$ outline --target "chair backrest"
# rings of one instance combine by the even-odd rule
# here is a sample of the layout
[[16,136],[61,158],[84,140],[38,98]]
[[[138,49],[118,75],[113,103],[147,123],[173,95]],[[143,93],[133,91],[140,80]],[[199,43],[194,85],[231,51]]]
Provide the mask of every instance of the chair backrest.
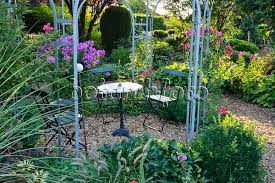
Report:
[[164,71],[163,71],[165,74],[177,76],[182,77],[184,77],[186,73],[181,71],[170,69],[164,69]]
[[90,70],[91,74],[95,75],[99,74],[103,74],[109,72],[113,72],[113,67],[108,65],[109,66],[98,67]]

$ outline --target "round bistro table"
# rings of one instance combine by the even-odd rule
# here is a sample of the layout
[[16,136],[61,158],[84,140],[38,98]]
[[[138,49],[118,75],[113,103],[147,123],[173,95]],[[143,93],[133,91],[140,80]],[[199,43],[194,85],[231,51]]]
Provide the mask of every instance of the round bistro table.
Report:
[[115,136],[121,136],[130,137],[129,130],[125,128],[124,121],[124,116],[125,114],[123,106],[123,98],[125,95],[126,94],[130,93],[134,93],[138,91],[143,89],[143,86],[137,83],[127,82],[116,82],[114,83],[110,83],[101,85],[97,87],[98,92],[107,94],[113,96],[117,97],[119,99],[119,103],[120,121],[120,127],[113,132],[112,135]]

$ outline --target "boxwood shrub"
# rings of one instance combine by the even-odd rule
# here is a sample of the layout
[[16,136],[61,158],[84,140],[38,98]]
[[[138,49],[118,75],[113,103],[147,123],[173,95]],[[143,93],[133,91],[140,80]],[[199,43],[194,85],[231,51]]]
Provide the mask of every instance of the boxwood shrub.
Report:
[[218,122],[218,124],[214,124],[203,130],[201,132],[197,139],[193,142],[192,147],[193,151],[199,153],[202,159],[199,163],[200,167],[207,172],[206,175],[212,182],[245,182],[249,183],[261,181],[263,173],[260,167],[260,163],[263,147],[263,140],[256,137],[251,123],[243,123],[226,115],[224,120]]
[[259,50],[255,44],[254,46],[254,44],[244,40],[236,39],[230,39],[230,44],[234,50],[241,51],[250,52],[254,54],[255,53],[259,51]]

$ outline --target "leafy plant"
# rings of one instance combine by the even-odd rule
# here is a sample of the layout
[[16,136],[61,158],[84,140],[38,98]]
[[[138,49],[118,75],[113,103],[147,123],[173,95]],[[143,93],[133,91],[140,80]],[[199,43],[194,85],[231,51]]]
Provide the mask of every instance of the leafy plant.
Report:
[[123,65],[131,63],[130,56],[131,53],[129,48],[126,48],[120,47],[116,49],[113,49],[112,54],[111,52],[110,58],[111,62],[117,64],[121,64]]
[[230,39],[230,43],[233,49],[238,50],[236,51],[240,51],[251,52],[253,54],[259,51],[259,50],[255,44],[254,46],[254,44],[247,41],[242,40],[238,39]]
[[167,32],[163,30],[154,30],[153,35],[157,38],[159,39],[163,39],[167,37],[168,36],[168,32]]
[[[175,140],[167,141],[155,139],[147,135],[143,136],[137,137],[125,140],[121,144],[109,145],[105,145],[99,149],[104,158],[107,162],[111,162],[115,161],[118,153],[127,160],[127,165],[131,167],[130,169],[137,169],[141,165],[136,163],[131,164],[131,162],[136,162],[139,156],[137,157],[131,155],[136,154],[140,154],[145,147],[147,147],[146,158],[143,165],[145,178],[149,178],[152,177],[151,181],[155,181],[156,182],[160,181],[165,183],[172,182],[190,182],[194,181],[203,182],[204,178],[201,173],[202,173],[199,167],[196,165],[199,160],[196,153],[192,154],[189,152],[187,147],[183,144],[181,144]],[[150,141],[150,143],[146,142]]]
[[175,59],[175,52],[173,48],[174,47],[169,46],[169,44],[165,42],[157,41],[153,43],[153,56],[154,54],[153,61],[153,66],[157,68],[159,67],[168,65],[172,63]]
[[260,167],[260,163],[263,147],[263,138],[257,138],[255,134],[253,125],[249,122],[243,123],[227,115],[223,121],[219,120],[216,124],[211,125],[205,129],[203,129],[197,139],[192,144],[192,150],[197,153],[202,160],[198,163],[201,168],[207,172],[207,177],[214,182],[258,182],[262,180],[262,170]]

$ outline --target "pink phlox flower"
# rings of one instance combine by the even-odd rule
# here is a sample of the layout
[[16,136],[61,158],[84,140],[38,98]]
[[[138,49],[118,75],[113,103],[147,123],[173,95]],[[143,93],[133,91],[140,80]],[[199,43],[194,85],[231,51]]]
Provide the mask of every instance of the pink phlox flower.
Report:
[[56,61],[55,57],[51,56],[48,56],[47,59],[48,62],[54,63]]
[[93,60],[92,63],[93,65],[97,65],[101,62],[98,60]]
[[225,53],[229,56],[231,57],[233,55],[234,51],[230,44],[231,43],[227,43],[225,50]]
[[105,50],[97,50],[97,56],[100,57],[104,57],[106,53],[105,54]]
[[144,71],[143,74],[143,76],[147,78],[148,77],[150,76],[150,72],[148,71]]
[[225,116],[229,113],[228,109],[225,107],[221,107],[218,112],[219,112],[220,115]]
[[43,29],[45,33],[49,33],[53,31],[54,29],[55,28],[51,27],[51,23],[48,23],[44,25],[43,28]]
[[59,41],[65,43],[73,43],[73,39],[74,39],[72,35],[70,36],[68,36],[59,38]]
[[179,156],[178,154],[177,160],[181,162],[183,162],[187,160],[187,156],[184,154],[180,154]]
[[78,44],[77,48],[78,52],[79,50],[80,52],[88,49],[89,45],[87,42],[82,42]]
[[190,43],[188,42],[184,44],[184,49],[186,50],[190,49]]
[[243,52],[239,51],[238,54],[239,59],[240,58],[243,57]]
[[220,40],[216,40],[216,44],[219,45],[221,45],[222,41]]
[[189,38],[191,37],[192,33],[192,29],[190,27],[190,29],[186,31],[186,37]]
[[254,60],[256,57],[253,55],[252,55],[249,57],[250,61]]
[[223,36],[223,32],[221,31],[217,31],[217,36],[219,37]]

